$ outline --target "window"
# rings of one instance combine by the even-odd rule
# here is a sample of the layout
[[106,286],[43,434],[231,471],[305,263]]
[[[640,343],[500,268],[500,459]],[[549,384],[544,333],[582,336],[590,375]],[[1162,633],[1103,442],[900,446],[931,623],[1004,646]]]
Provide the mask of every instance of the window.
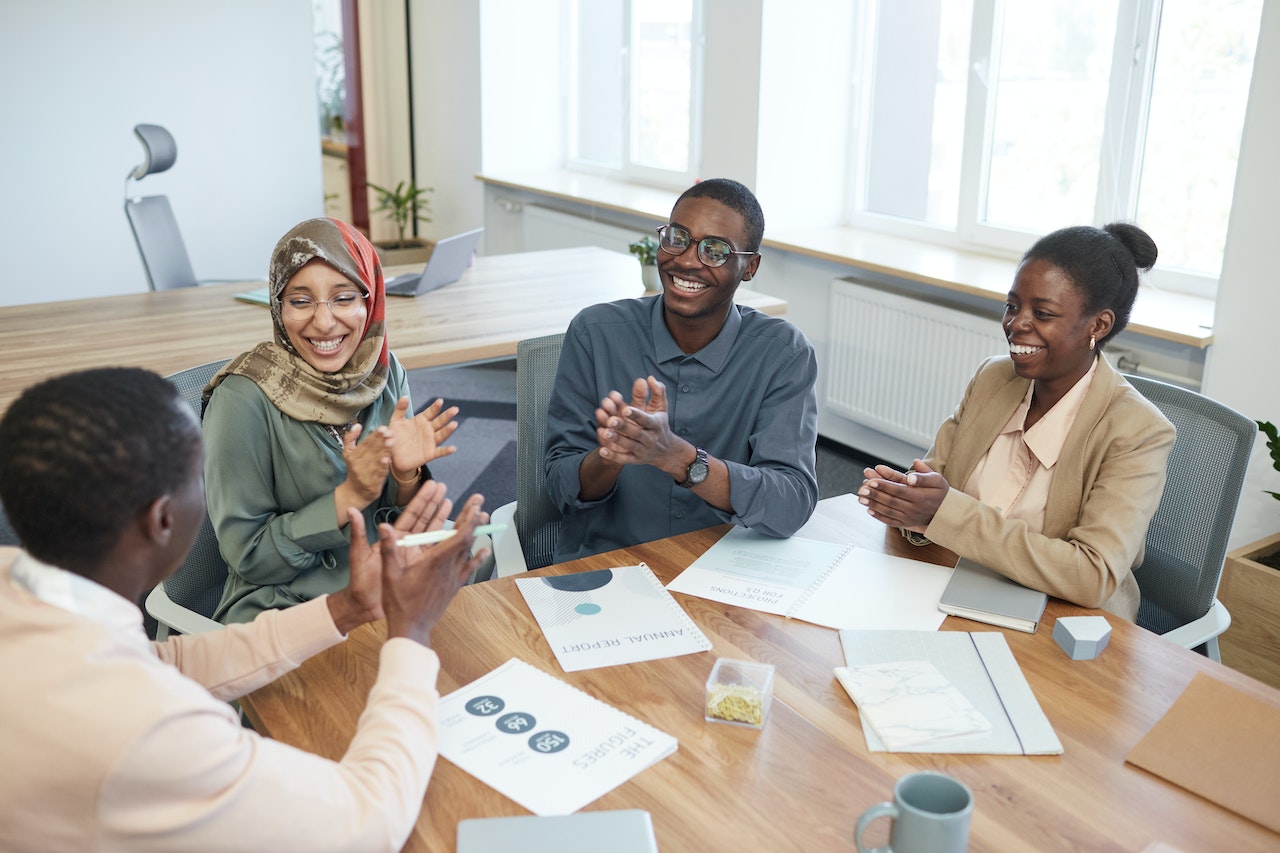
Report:
[[1032,3],[973,0],[866,0],[857,25],[863,60],[855,84],[857,159],[849,216],[853,223],[958,245],[1018,252],[1037,236],[1066,225],[1132,219],[1149,231],[1162,251],[1154,281],[1173,288],[1212,296],[1221,264],[1238,151],[1263,0],[1038,0]]
[[571,50],[569,123],[567,160],[576,168],[614,175],[621,178],[673,186],[687,185],[697,173],[701,80],[700,2],[696,0],[569,0],[568,13]]

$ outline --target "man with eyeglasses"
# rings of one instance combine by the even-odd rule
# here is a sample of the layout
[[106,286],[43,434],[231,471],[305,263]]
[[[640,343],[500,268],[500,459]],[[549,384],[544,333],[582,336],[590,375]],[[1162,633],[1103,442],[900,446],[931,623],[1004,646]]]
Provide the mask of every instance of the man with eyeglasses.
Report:
[[659,233],[661,294],[589,307],[578,314],[567,331],[548,412],[546,473],[548,493],[563,515],[554,557],[563,561],[728,522],[778,537],[790,536],[810,517],[816,504],[816,355],[795,325],[733,302],[739,283],[752,279],[759,267],[764,220],[758,201],[748,188],[730,179],[712,179],[695,184],[681,195]]

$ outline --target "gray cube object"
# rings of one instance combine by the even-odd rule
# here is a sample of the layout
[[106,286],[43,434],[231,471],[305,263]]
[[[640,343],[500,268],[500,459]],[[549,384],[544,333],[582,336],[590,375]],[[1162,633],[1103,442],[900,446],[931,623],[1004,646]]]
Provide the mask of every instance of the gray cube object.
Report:
[[1111,629],[1106,619],[1100,616],[1077,616],[1075,617],[1062,617],[1057,620],[1052,635],[1054,640],[1072,660],[1089,660],[1097,657],[1108,644],[1111,634]]

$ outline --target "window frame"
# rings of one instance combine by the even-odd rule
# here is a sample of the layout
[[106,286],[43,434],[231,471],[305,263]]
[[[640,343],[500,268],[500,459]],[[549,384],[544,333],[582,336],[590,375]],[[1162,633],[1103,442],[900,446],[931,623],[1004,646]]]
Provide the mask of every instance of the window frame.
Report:
[[[633,160],[635,82],[633,56],[634,0],[618,0],[622,15],[621,50],[623,79],[620,88],[624,102],[621,136],[620,166],[615,168],[579,158],[574,154],[580,117],[575,100],[579,70],[576,50],[566,51],[564,66],[565,80],[565,165],[569,170],[615,179],[620,181],[681,190],[696,181],[701,171],[705,49],[704,0],[691,0],[690,45],[689,137],[687,141],[687,169],[682,172],[643,165]],[[580,22],[576,14],[579,4],[596,0],[563,0],[564,32],[577,34]]]
[[[1003,9],[1010,0],[973,0],[958,206],[955,228],[864,210],[868,152],[871,87],[868,79],[873,74],[876,9],[883,0],[861,0],[854,17],[857,30],[851,43],[862,46],[864,61],[857,66],[852,83],[853,113],[856,123],[850,136],[851,177],[845,215],[851,226],[952,248],[1018,258],[1041,234],[984,222],[996,94],[990,82],[997,79]],[[1162,0],[1119,0],[1093,216],[1095,226],[1118,220],[1133,221],[1137,214],[1141,175],[1154,80]],[[1145,277],[1148,283],[1161,288],[1213,299],[1220,275],[1158,265]]]

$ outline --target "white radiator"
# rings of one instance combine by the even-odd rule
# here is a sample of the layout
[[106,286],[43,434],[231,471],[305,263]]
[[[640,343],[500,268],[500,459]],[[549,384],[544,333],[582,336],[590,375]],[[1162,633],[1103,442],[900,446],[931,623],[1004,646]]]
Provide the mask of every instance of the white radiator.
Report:
[[628,245],[643,236],[646,232],[624,228],[607,223],[532,204],[524,204],[522,217],[524,250],[529,251],[587,246],[594,246],[626,253]]
[[829,356],[826,361],[826,410],[919,447],[930,447],[940,424],[953,412],[979,363],[988,356],[1008,352],[998,317],[983,317],[894,294],[839,278],[832,281],[829,297]]

